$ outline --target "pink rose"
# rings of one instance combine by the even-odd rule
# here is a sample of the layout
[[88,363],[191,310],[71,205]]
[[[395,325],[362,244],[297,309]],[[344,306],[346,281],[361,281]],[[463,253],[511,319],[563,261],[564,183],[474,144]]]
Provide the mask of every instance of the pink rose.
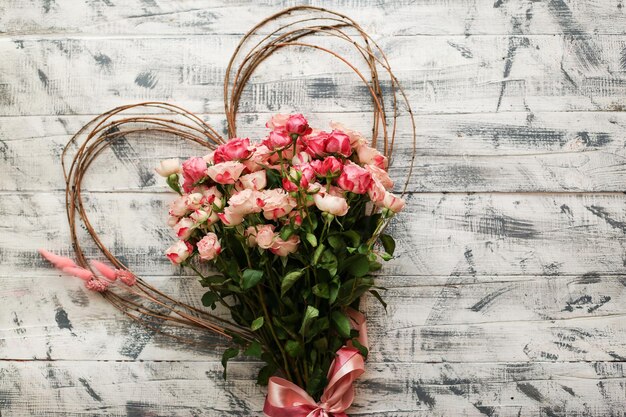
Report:
[[337,154],[346,157],[351,156],[352,150],[350,143],[350,138],[345,133],[335,130],[333,130],[326,140],[325,149],[326,153],[331,154]]
[[181,167],[178,159],[174,158],[175,159],[167,159],[160,162],[160,166],[155,169],[155,170],[159,175],[164,177],[168,177],[173,174],[180,173],[181,171]]
[[270,249],[272,253],[278,256],[287,256],[288,254],[296,252],[300,239],[298,235],[293,235],[285,241],[279,237],[276,237]]
[[218,256],[221,252],[221,246],[217,236],[215,233],[210,232],[199,241],[198,240],[197,246],[200,258],[201,259],[206,261],[211,260]]
[[322,157],[326,156],[326,141],[329,136],[329,134],[325,132],[318,132],[317,134],[308,136],[304,138],[305,151],[313,157]]
[[168,218],[167,225],[173,228],[180,219],[180,218],[176,216],[171,216],[171,214]]
[[349,137],[352,148],[357,148],[366,142],[364,138],[360,132],[353,130],[345,128],[341,123],[337,122],[331,122],[330,125],[334,130],[340,131],[344,133]]
[[214,164],[214,157],[215,151],[213,151],[208,154],[205,155],[201,158],[208,164]]
[[333,177],[338,175],[342,171],[343,164],[340,160],[333,156],[329,156],[322,160],[315,160],[310,163],[310,165],[318,176],[322,177],[326,177],[328,176]]
[[324,212],[332,214],[336,216],[343,216],[347,214],[349,207],[345,198],[328,194],[320,192],[313,196],[314,203],[318,209]]
[[261,201],[264,217],[269,220],[274,220],[288,214],[297,204],[295,199],[282,189],[264,190],[261,196],[262,203]]
[[203,158],[197,157],[192,157],[183,162],[182,167],[183,174],[185,179],[185,183],[189,183],[191,185],[202,179],[206,174],[207,164]]
[[250,189],[244,189],[244,190],[237,192],[232,195],[228,201],[228,207],[232,213],[246,216],[245,215],[261,211],[261,207],[257,204],[258,192]]
[[371,174],[363,168],[349,161],[348,160],[344,166],[343,170],[336,183],[343,189],[358,194],[364,194],[367,190],[372,180]]
[[213,159],[215,163],[219,163],[227,161],[247,159],[251,154],[250,145],[250,139],[233,138],[226,143],[218,146],[214,153]]
[[218,213],[218,216],[223,223],[227,226],[235,226],[240,224],[243,222],[244,216],[240,214],[233,212],[230,207],[226,207],[222,213]]
[[305,152],[298,152],[292,159],[292,165],[299,165],[307,163],[310,161],[310,156]]
[[268,249],[272,246],[274,239],[277,236],[274,232],[276,226],[269,224],[266,224],[258,226],[251,226],[246,230],[246,234],[248,237],[248,242],[249,246],[258,246],[264,249]]
[[188,211],[192,211],[197,209],[201,207],[202,203],[203,203],[204,197],[201,193],[190,193],[192,194],[187,194],[185,198],[185,204]]
[[373,177],[373,178],[367,191],[369,197],[371,201],[377,204],[381,204],[385,197],[386,191],[385,187],[382,184],[377,178]]
[[387,189],[393,188],[394,182],[389,176],[388,172],[386,170],[382,169],[377,166],[373,165],[365,165],[363,168],[367,170],[371,174],[372,178],[378,180],[381,184],[381,185]]
[[192,253],[193,249],[192,245],[184,241],[180,240],[166,250],[166,255],[170,260],[173,264],[179,264],[186,260],[190,255]]
[[290,116],[285,114],[276,114],[266,123],[266,127],[271,129],[274,130],[284,130],[287,122]]
[[185,215],[189,210],[187,207],[187,195],[183,195],[178,197],[170,203],[169,210],[169,216],[175,216],[180,217]]
[[309,133],[311,130],[309,126],[307,121],[302,114],[290,115],[285,125],[285,130],[290,134],[304,135]]
[[401,198],[396,196],[390,192],[386,192],[382,205],[386,208],[394,213],[400,212],[405,206],[405,201]]
[[359,160],[361,164],[373,165],[381,169],[386,169],[388,164],[387,158],[380,152],[376,149],[365,145],[363,145],[357,148],[357,153]]
[[267,178],[265,170],[262,170],[245,175],[240,176],[237,189],[250,189],[254,190],[259,191],[263,189],[267,186]]
[[265,145],[261,145],[256,147],[249,158],[243,162],[247,169],[251,172],[256,172],[264,169],[263,165],[267,165],[268,161],[272,155],[272,151]]
[[222,184],[234,184],[236,180],[240,177],[245,167],[242,163],[235,161],[227,161],[213,165],[206,168],[206,172],[208,176],[216,182]]
[[263,145],[267,146],[270,149],[281,149],[291,145],[293,141],[289,134],[283,131],[271,131],[267,140],[263,141]]
[[193,220],[190,218],[185,217],[185,218],[180,219],[178,223],[174,226],[174,230],[178,238],[182,240],[186,240],[190,237],[193,232],[195,224]]
[[197,225],[205,222],[209,225],[213,224],[219,220],[218,214],[211,210],[203,210],[199,209],[190,214],[189,218],[190,217]]

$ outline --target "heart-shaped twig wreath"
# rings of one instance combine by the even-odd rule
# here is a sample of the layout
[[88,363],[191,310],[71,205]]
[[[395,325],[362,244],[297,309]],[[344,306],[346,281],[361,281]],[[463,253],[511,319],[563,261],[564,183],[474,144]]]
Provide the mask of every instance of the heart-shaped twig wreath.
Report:
[[[395,143],[400,102],[408,113],[413,148],[403,190],[407,187],[415,154],[416,131],[410,104],[379,45],[355,22],[345,15],[315,7],[302,6],[286,9],[260,22],[242,38],[227,66],[224,84],[224,103],[229,141],[197,116],[177,106],[157,101],[118,107],[93,119],[70,140],[62,155],[66,187],[67,214],[77,262],[41,250],[42,256],[67,273],[84,279],[86,287],[97,292],[127,316],[155,330],[191,344],[199,343],[192,333],[182,337],[179,328],[222,335],[232,345],[223,353],[223,364],[241,353],[265,361],[257,382],[269,385],[264,411],[268,416],[344,416],[354,397],[353,381],[363,373],[368,350],[365,318],[358,310],[361,296],[368,291],[385,305],[370,274],[382,267],[380,260],[390,260],[396,245],[391,236],[382,233],[391,218],[404,207],[404,201],[389,191],[393,184],[386,171]],[[231,318],[179,301],[134,275],[103,243],[88,218],[81,194],[83,177],[94,160],[118,139],[147,134],[171,135],[200,145],[213,151],[203,157],[190,158],[180,166],[177,160],[163,161],[157,172],[167,178],[167,183],[180,195],[170,206],[170,221],[179,239],[166,253],[172,262],[195,271],[202,285],[208,289],[201,301],[209,308],[221,305],[230,311]],[[278,50],[291,46],[316,49],[332,56],[355,72],[369,92],[374,106],[372,136],[368,142],[359,133],[334,123],[331,133],[312,129],[303,115],[276,115],[268,122],[269,136],[258,144],[237,137],[236,114],[244,88],[259,65]],[[355,50],[364,71],[331,48],[304,41],[314,35],[317,40],[337,39]],[[113,268],[102,262],[87,259],[77,232],[81,223]],[[126,117],[142,111],[150,114]]]

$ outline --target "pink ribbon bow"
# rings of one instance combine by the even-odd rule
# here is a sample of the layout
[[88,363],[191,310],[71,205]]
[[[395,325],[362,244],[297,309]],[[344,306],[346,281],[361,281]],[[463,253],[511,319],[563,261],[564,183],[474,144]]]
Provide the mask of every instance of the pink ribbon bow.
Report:
[[[263,411],[269,417],[348,417],[345,412],[353,402],[354,396],[354,388],[353,383],[365,370],[363,357],[356,348],[349,346],[344,346],[337,351],[337,356],[330,367],[328,375],[328,383],[318,404],[313,398],[303,389],[291,382],[279,377],[271,377],[268,384],[268,392]],[[347,313],[354,323],[354,327],[359,331],[359,343],[367,348],[367,336],[364,316],[358,311],[350,309]]]

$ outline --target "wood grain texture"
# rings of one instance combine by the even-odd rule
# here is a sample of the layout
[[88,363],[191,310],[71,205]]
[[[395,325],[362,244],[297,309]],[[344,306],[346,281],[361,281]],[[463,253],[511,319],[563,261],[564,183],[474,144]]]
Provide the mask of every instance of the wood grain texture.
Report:
[[[384,48],[412,103],[418,122],[417,161],[408,189],[406,211],[389,228],[398,241],[397,258],[386,265],[377,281],[387,289],[388,313],[372,298],[365,299],[372,348],[367,372],[357,386],[357,399],[349,415],[390,417],[473,416],[621,416],[626,405],[626,49],[626,3],[622,0],[422,0],[416,1],[312,0],[303,2],[344,12],[363,25]],[[253,3],[239,0],[105,0],[101,1],[3,0],[0,9],[0,300],[0,416],[260,416],[264,391],[253,383],[258,364],[245,359],[229,364],[229,380],[222,380],[219,359],[225,341],[207,335],[198,337],[199,346],[188,346],[131,322],[77,280],[56,274],[34,252],[41,246],[65,255],[71,255],[65,215],[60,155],[65,142],[91,117],[114,106],[146,100],[165,100],[191,109],[224,133],[222,83],[228,58],[242,35],[262,17],[296,4],[290,0]],[[123,139],[102,156],[85,182],[88,210],[106,245],[148,281],[197,306],[203,290],[191,276],[169,264],[162,253],[174,238],[165,225],[167,204],[173,197],[152,170],[160,159],[201,154],[203,150],[176,141],[145,137]],[[367,134],[371,129],[371,104],[357,79],[327,55],[293,48],[270,59],[258,70],[242,98],[239,135],[263,138],[265,120],[274,112],[300,111],[321,127],[333,119]],[[391,172],[399,187],[406,175],[410,145],[406,117],[401,117],[397,146]],[[94,246],[87,245],[88,256],[97,256]]]

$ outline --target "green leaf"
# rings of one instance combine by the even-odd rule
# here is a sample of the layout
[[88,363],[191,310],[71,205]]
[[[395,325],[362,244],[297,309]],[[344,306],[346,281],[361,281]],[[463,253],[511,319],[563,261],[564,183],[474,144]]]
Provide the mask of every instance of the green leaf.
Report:
[[353,338],[352,341],[353,346],[357,349],[358,349],[362,356],[363,356],[366,360],[369,352],[368,349],[359,342],[357,338]]
[[223,378],[226,379],[227,374],[226,373],[228,360],[229,360],[235,357],[239,354],[239,349],[237,348],[229,348],[227,349],[226,349],[222,356],[222,360],[221,362],[224,368],[223,374]]
[[361,277],[366,275],[369,271],[370,267],[370,264],[366,256],[357,254],[350,257],[350,258],[346,259],[345,264],[347,265],[346,270],[351,274],[357,277]]
[[331,276],[336,276],[338,263],[337,258],[331,250],[327,248],[323,253],[319,261],[319,266],[324,269],[328,270]]
[[343,233],[343,235],[347,237],[351,240],[352,246],[352,247],[356,248],[360,245],[361,237],[357,231],[353,230],[349,230]]
[[168,176],[166,181],[169,187],[180,195],[182,195],[181,188],[180,190],[179,178],[178,174],[170,174],[172,175]]
[[258,375],[257,380],[257,384],[263,386],[267,385],[270,377],[274,374],[276,370],[276,366],[275,365],[271,365],[267,365],[262,367],[259,372]]
[[243,352],[244,355],[249,356],[260,358],[262,354],[262,348],[259,342],[255,340],[255,341],[251,342],[247,349]]
[[320,298],[329,299],[330,297],[330,291],[329,284],[327,283],[322,283],[315,285],[312,289],[313,294]]
[[346,338],[350,338],[350,329],[351,329],[349,320],[343,312],[336,310],[331,314],[331,318],[335,328],[342,337]]
[[310,243],[312,247],[316,247],[318,243],[317,240],[316,236],[312,233],[307,233],[306,236],[306,240]]
[[327,239],[328,242],[332,248],[338,251],[343,249],[345,248],[345,244],[343,240],[340,236],[336,235],[329,235]]
[[316,249],[313,255],[312,260],[312,264],[316,266],[319,260],[319,259],[325,248],[325,246],[324,244],[320,244]]
[[312,320],[319,316],[319,310],[314,307],[309,305],[306,309],[303,319],[301,327],[299,333],[304,336],[305,336],[309,326]]
[[251,325],[251,330],[254,331],[255,331],[261,328],[264,324],[264,317],[262,316],[260,316],[253,321]]
[[242,287],[245,291],[255,286],[262,280],[263,276],[263,272],[259,270],[251,269],[247,269],[243,272],[242,281]]
[[213,285],[222,285],[227,279],[222,275],[210,275],[212,276],[203,277],[199,280],[201,284],[203,287],[207,287]]
[[211,309],[215,309],[216,307],[216,303],[219,299],[218,295],[212,291],[208,291],[203,295],[201,300],[203,305],[206,307],[211,307]]
[[291,357],[296,358],[300,356],[304,353],[304,350],[302,346],[299,342],[292,340],[288,340],[285,345],[285,350]]
[[370,290],[369,292],[379,301],[385,310],[386,312],[387,310],[387,304],[383,299],[379,292],[375,290]]
[[303,269],[298,269],[293,271],[292,271],[285,275],[281,283],[281,297],[285,295],[285,294],[297,281],[303,274]]
[[282,240],[286,240],[294,233],[294,229],[290,226],[286,226],[282,228],[280,233],[280,237]]
[[396,245],[394,240],[392,236],[385,234],[380,234],[379,238],[385,250],[388,254],[393,255]]

